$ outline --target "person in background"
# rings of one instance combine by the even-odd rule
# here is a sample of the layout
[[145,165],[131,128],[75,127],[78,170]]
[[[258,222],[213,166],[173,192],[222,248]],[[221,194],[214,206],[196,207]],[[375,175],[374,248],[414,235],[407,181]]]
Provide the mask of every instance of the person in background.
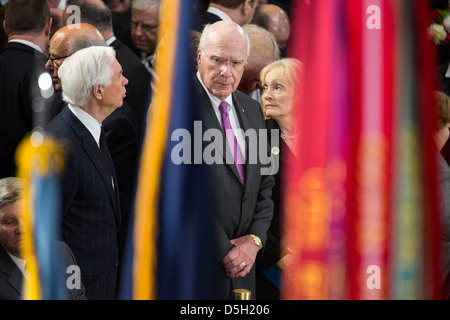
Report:
[[293,256],[289,253],[289,249],[282,244],[282,227],[283,216],[281,202],[283,179],[284,175],[289,174],[290,170],[291,160],[299,157],[296,151],[299,131],[296,126],[295,107],[294,99],[301,89],[301,81],[302,65],[299,60],[292,58],[284,58],[271,63],[262,70],[260,75],[263,88],[261,102],[267,119],[266,124],[269,134],[270,140],[275,138],[270,134],[272,129],[278,129],[279,135],[277,140],[282,142],[277,149],[272,148],[271,152],[279,157],[280,169],[275,175],[275,185],[271,196],[274,202],[274,213],[269,230],[264,253],[258,256],[257,262],[258,268],[256,276],[257,292],[259,299],[280,299],[279,277],[275,279],[267,272],[272,268],[278,276],[291,261]]
[[436,124],[433,138],[436,149],[435,153],[437,162],[438,172],[438,181],[440,192],[440,209],[442,216],[443,227],[440,237],[442,244],[443,253],[442,260],[443,265],[442,269],[443,281],[443,289],[445,297],[450,299],[450,167],[440,152],[449,139],[450,133],[450,97],[442,92],[438,91],[434,93],[436,105]]
[[238,87],[238,90],[248,95],[259,102],[261,95],[261,90],[260,73],[263,68],[274,61],[279,60],[279,48],[273,35],[265,29],[253,24],[247,24],[242,27],[249,37],[250,45],[250,54],[247,63],[244,68],[244,72]]
[[16,176],[16,168],[14,157],[17,146],[27,133],[33,129],[33,99],[41,97],[39,88],[37,87],[39,75],[46,72],[44,66],[47,59],[45,55],[48,49],[52,22],[50,15],[50,10],[46,2],[41,0],[10,0],[6,7],[4,24],[5,32],[8,37],[8,43],[0,59],[0,134],[2,138],[0,142],[0,178]]
[[[23,299],[22,291],[24,279],[27,279],[26,261],[22,255],[21,250],[21,246],[23,239],[23,234],[21,230],[21,201],[25,185],[24,181],[15,177],[0,178],[0,300],[19,300]],[[59,251],[64,272],[63,279],[68,275],[64,271],[70,266],[77,265],[75,258],[71,250],[64,242],[56,241],[56,245]],[[86,300],[84,285],[81,283],[80,289],[70,289],[66,287],[66,299],[77,300]]]
[[81,23],[74,26],[73,28],[63,27],[57,30],[50,40],[49,52],[48,59],[45,64],[45,68],[50,72],[55,90],[54,95],[54,102],[48,110],[48,118],[51,120],[64,108],[65,104],[62,99],[61,92],[62,89],[58,73],[59,68],[66,58],[68,57],[76,51],[87,46],[98,45],[107,45],[99,31],[91,25],[85,23]]
[[104,0],[105,4],[109,7],[112,13],[113,23],[113,28],[114,32],[120,40],[126,39],[130,32],[131,10],[131,0]]
[[231,20],[242,26],[249,23],[253,18],[257,4],[257,0],[211,0],[209,5],[206,11],[202,12],[194,24],[193,29],[201,33],[206,25],[223,20]]
[[283,9],[276,5],[272,4],[264,4],[257,7],[254,17],[251,23],[258,25],[264,28],[273,34],[275,37],[280,50],[280,57],[286,57],[286,51],[288,42],[290,35],[290,20],[288,15]]
[[154,77],[153,61],[153,57],[156,48],[159,25],[160,0],[133,0],[132,5],[131,30],[131,38],[134,45],[137,49],[139,53],[139,57],[150,74]]

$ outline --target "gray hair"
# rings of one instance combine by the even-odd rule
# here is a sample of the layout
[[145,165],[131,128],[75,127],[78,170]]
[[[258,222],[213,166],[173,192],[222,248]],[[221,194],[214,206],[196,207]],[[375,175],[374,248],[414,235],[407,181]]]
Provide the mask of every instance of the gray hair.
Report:
[[[272,44],[273,48],[273,59],[274,61],[280,59],[280,52],[278,44],[274,35],[266,29],[255,24],[247,24],[242,27],[250,38],[251,34],[255,34],[259,33],[265,36],[265,37],[269,39]],[[249,46],[252,46],[251,42]]]
[[[203,52],[204,52],[204,48],[205,42],[210,32],[210,28],[211,24],[207,24],[204,28],[201,35],[199,42],[198,49]],[[250,53],[250,41],[248,35],[242,27],[238,25],[236,25],[239,32],[241,32],[245,37],[247,45],[247,54],[246,59],[249,57]]]
[[23,180],[15,177],[9,177],[0,179],[0,207],[7,204],[12,203],[22,198],[22,194],[25,188],[25,184]]
[[151,6],[160,4],[160,0],[133,0],[132,3],[132,8],[136,10],[145,10]]
[[75,5],[79,7],[81,16],[81,22],[90,24],[97,28],[101,32],[113,30],[113,23],[112,14],[110,8],[102,1],[98,1],[98,3],[92,2],[92,0],[67,0],[66,8],[71,5]]
[[82,49],[94,46],[108,46],[106,42],[103,40],[97,39],[90,36],[78,36],[73,38],[69,39],[68,48],[68,55],[71,55],[76,52]]
[[115,60],[115,51],[112,47],[104,46],[94,46],[79,50],[66,59],[60,67],[58,71],[58,75],[61,81],[63,100],[68,103],[75,106],[83,106],[93,97],[92,88],[95,85],[99,85],[108,86],[113,75],[113,71],[111,65]]

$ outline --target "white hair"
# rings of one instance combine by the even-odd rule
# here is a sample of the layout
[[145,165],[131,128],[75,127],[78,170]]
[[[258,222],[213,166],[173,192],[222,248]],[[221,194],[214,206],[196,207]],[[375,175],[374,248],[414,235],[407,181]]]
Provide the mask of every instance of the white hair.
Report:
[[108,86],[113,76],[113,71],[111,65],[115,60],[115,51],[112,47],[102,46],[92,46],[78,51],[73,54],[64,61],[59,68],[58,73],[61,83],[63,100],[68,103],[75,106],[83,106],[93,97],[92,86],[97,85]]
[[[204,28],[201,35],[199,42],[198,49],[203,52],[204,52],[204,47],[206,40],[208,37],[210,32],[210,28],[211,24],[207,24]],[[246,59],[249,57],[250,53],[250,41],[248,35],[244,29],[236,23],[236,27],[239,32],[244,37],[245,37],[247,45],[247,54]]]
[[133,0],[132,3],[132,8],[136,10],[145,10],[151,6],[160,4],[160,0]]

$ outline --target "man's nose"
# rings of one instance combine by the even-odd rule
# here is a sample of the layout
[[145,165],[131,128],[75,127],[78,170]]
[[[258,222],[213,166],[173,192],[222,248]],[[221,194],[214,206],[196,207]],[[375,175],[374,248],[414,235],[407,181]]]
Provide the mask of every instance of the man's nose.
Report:
[[45,67],[47,70],[51,70],[55,69],[53,67],[53,65],[50,59],[48,59],[45,65]]
[[231,64],[227,63],[223,66],[222,65],[221,73],[223,77],[231,77],[232,75],[232,69]]

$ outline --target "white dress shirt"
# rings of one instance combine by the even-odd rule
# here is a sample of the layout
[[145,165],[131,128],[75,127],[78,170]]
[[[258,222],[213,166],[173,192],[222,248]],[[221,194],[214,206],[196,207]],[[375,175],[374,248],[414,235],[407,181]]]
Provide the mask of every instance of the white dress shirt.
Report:
[[17,39],[13,39],[8,42],[14,42],[23,44],[33,48],[34,49],[42,53],[43,53],[42,49],[39,46],[32,42],[25,40]]
[[223,20],[232,20],[231,17],[221,10],[215,7],[208,7],[207,12],[214,14],[218,16]]
[[27,280],[29,279],[29,275],[27,270],[25,268],[26,260],[22,259],[7,252],[8,254]]
[[[226,101],[228,105],[227,110],[229,115],[230,123],[237,140],[240,152],[244,161],[245,161],[245,141],[244,132],[241,128],[239,122],[235,109],[233,106],[232,95],[230,95],[223,101]],[[199,72],[197,70],[197,77],[208,95],[209,98],[214,110],[220,125],[222,125],[221,116],[220,109],[219,111],[219,106],[222,100],[219,99],[209,92],[209,91],[202,82]]]
[[69,109],[70,109],[75,116],[79,119],[92,135],[97,143],[100,148],[100,139],[101,127],[98,121],[93,118],[93,117],[83,110],[81,108],[68,104]]

